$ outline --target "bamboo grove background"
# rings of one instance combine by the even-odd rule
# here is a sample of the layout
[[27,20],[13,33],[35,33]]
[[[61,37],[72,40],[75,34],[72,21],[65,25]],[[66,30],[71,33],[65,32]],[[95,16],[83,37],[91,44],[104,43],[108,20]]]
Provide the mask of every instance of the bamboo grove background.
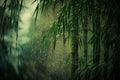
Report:
[[[24,8],[25,8],[23,4],[24,0],[1,0],[0,3],[0,79],[3,80],[37,80],[119,80],[120,78],[120,26],[120,5],[119,0],[39,0],[31,1],[32,5],[33,4],[37,2],[37,5],[33,15],[35,16],[35,23],[39,22],[39,13],[46,14],[50,14],[49,10],[52,9],[53,14],[57,14],[54,19],[51,26],[49,24],[50,27],[44,31],[43,32],[40,37],[37,32],[36,35],[37,33],[38,44],[35,37],[34,41],[35,40],[33,44],[29,44],[26,50],[23,49],[24,54],[20,54],[20,56],[19,60],[21,61],[21,65],[18,65],[18,73],[16,73],[15,68],[11,66],[11,62],[9,60],[9,56],[10,58],[12,52],[10,51],[13,49],[18,50],[18,45],[17,41],[18,37],[18,31],[19,29],[18,24],[21,20],[20,19],[20,11]],[[50,75],[49,74],[50,78],[41,78],[43,77],[41,73],[40,72],[47,74],[47,73],[43,64],[44,63],[39,63],[43,60],[43,62],[46,60],[45,54],[49,53],[49,51],[53,49],[53,52],[59,45],[57,46],[59,39],[65,45],[69,45],[70,47],[70,64],[66,67],[70,67],[70,71],[65,71],[69,74],[65,76],[64,75],[58,76],[56,79],[56,74]],[[15,36],[15,41],[12,41],[8,43],[5,37],[10,34],[10,31],[14,33],[16,37]],[[40,52],[38,48],[33,51],[29,51],[30,49],[35,48],[35,46],[40,48]],[[32,65],[26,65],[26,64],[31,61]],[[33,59],[34,55],[39,56],[39,57]],[[33,69],[37,69],[36,70],[35,75],[32,74],[35,70]],[[39,65],[35,66],[34,67],[33,63],[37,64]],[[90,58],[89,54],[93,55]],[[83,54],[83,56],[82,57],[79,55]],[[31,54],[35,52],[37,54]],[[28,56],[30,58],[28,58],[24,56]],[[29,74],[30,70],[32,72]],[[49,48],[52,46],[52,49]],[[13,48],[13,44],[15,45]],[[83,50],[82,54],[81,50]],[[61,78],[63,77],[67,77],[65,78]],[[90,51],[92,48],[91,53]],[[43,56],[44,58],[40,57]],[[33,76],[32,78],[30,77]]]

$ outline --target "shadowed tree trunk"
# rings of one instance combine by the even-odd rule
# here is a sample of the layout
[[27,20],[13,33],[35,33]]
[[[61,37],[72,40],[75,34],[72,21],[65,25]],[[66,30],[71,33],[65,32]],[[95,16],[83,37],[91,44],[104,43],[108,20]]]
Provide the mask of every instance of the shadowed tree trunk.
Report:
[[[73,30],[72,30],[72,76],[71,76],[72,78],[71,78],[72,80],[78,80],[78,76],[75,77],[74,73],[76,72],[77,69],[78,69],[78,47],[79,47],[79,32],[78,32],[79,31],[79,23],[78,23],[78,17],[76,13],[76,10],[77,10],[77,6],[76,6],[76,3],[77,1],[72,0],[73,4],[72,6],[73,6],[73,9],[72,10],[73,12],[72,13],[73,13],[73,16],[72,16],[72,22],[74,23],[72,24]],[[74,77],[75,77],[75,78]],[[79,80],[80,80],[80,79]]]
[[[107,43],[104,47],[105,52],[104,53],[104,61],[106,65],[105,64],[104,71],[104,80],[108,80],[108,73],[107,75],[108,71],[108,67],[109,57],[109,47]],[[110,79],[109,78],[109,80],[110,80]]]
[[[84,54],[84,65],[87,70],[87,66],[88,56],[88,19],[87,12],[87,8],[85,6],[85,13],[82,15],[84,15],[83,19],[84,17],[82,26],[83,28],[83,40]],[[89,78],[85,77],[84,80],[89,80],[87,79]],[[86,77],[88,75],[86,71],[85,75]]]
[[95,11],[96,13],[96,14],[93,21],[94,21],[93,28],[93,34],[95,34],[94,38],[93,51],[93,64],[99,64],[100,56],[100,13],[99,15],[100,11],[99,10]]
[[114,76],[114,80],[119,80],[120,78],[120,61],[119,63],[120,59],[120,49],[119,51],[120,47],[119,49],[120,43],[120,42],[116,44],[116,47],[119,47],[115,49],[114,57],[113,62],[113,67],[114,73],[113,71]]
[[[113,68],[114,74],[113,72],[114,76],[114,80],[120,80],[120,14],[118,14],[116,18],[115,24],[116,23],[117,24],[115,28],[114,26],[112,27],[116,29],[115,30],[116,36],[114,43],[115,44],[113,52],[113,57],[114,55],[113,62]],[[116,12],[117,12],[117,11],[116,10]]]
[[[72,48],[72,79],[74,76],[75,71],[78,69],[78,30],[76,29],[74,29],[73,34]],[[77,76],[76,78],[73,80],[77,80]]]
[[88,19],[86,15],[84,16],[83,27],[83,37],[84,49],[84,55],[85,65],[87,65],[87,61],[88,53]]
[[[93,15],[93,33],[94,37],[93,50],[93,65],[98,66],[99,65],[100,57],[100,8],[99,1],[95,1],[94,4],[95,7],[93,8],[95,9]],[[94,76],[93,75],[93,80],[100,80],[100,74],[98,70],[98,68],[94,70],[93,74]]]

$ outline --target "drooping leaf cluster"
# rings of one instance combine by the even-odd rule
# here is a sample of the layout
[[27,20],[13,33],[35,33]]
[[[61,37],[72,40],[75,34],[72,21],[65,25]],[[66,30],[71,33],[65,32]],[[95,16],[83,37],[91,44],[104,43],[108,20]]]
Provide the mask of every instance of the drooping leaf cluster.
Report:
[[[73,33],[76,28],[79,30],[79,35],[81,26],[84,26],[84,22],[86,16],[89,24],[87,25],[92,25],[91,30],[92,28],[92,35],[93,35],[89,41],[92,45],[93,43],[93,65],[96,65],[90,68],[93,70],[93,73],[91,74],[96,75],[90,80],[98,79],[96,80],[100,80],[100,77],[97,76],[102,74],[101,73],[100,71],[96,72],[97,69],[103,70],[104,75],[108,76],[107,77],[103,76],[104,80],[109,80],[107,79],[114,80],[118,80],[120,73],[120,71],[118,71],[120,68],[120,62],[119,64],[120,58],[120,26],[120,7],[119,0],[40,0],[37,7],[35,12],[37,16],[37,14],[39,9],[43,10],[42,11],[42,12],[48,9],[50,5],[51,6],[52,6],[54,10],[58,10],[56,9],[60,8],[58,13],[59,13],[57,20],[55,22],[48,31],[46,37],[45,35],[46,39],[43,41],[49,42],[46,40],[50,39],[52,40],[54,45],[56,44],[56,40],[58,35],[62,35],[63,41],[65,42],[67,37],[70,40]],[[100,63],[101,47],[104,47],[104,66],[102,65],[101,64],[102,68],[98,67],[96,68]],[[79,37],[79,43],[81,43],[81,37],[77,36]],[[87,69],[85,67],[86,71],[88,69],[90,70],[88,66]],[[94,70],[91,68],[95,68]],[[97,75],[95,74],[98,73]],[[110,69],[110,73],[109,71]]]
[[[2,80],[7,79],[12,80],[16,80],[16,73],[11,63],[8,58],[8,55],[11,51],[12,46],[14,45],[11,43],[15,41],[10,42],[12,41],[8,42],[9,40],[9,37],[6,41],[5,37],[11,35],[12,31],[14,31],[16,35],[16,39],[17,41],[18,33],[18,23],[20,20],[19,15],[20,17],[20,12],[22,8],[23,4],[22,6],[23,0],[1,0],[0,3],[0,73],[1,71],[0,75],[1,73],[0,78]],[[12,77],[10,76],[15,75]]]
[[21,12],[23,0],[1,0],[0,5],[0,41],[2,41],[6,43],[5,39],[4,41],[4,36],[9,34],[9,32],[13,30],[15,33],[16,31],[16,39],[17,41],[18,31],[18,23],[20,20],[19,16],[20,14],[20,10]]

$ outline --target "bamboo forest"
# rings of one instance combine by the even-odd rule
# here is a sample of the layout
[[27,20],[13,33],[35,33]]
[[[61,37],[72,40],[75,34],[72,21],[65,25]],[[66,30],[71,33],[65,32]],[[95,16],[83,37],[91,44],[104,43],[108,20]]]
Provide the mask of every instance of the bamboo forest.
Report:
[[120,80],[120,4],[119,0],[0,0],[0,80]]

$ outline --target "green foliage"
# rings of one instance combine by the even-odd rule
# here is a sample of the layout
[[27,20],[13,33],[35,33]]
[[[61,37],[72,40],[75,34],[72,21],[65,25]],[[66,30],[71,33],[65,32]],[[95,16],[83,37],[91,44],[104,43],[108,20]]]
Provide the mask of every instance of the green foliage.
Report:
[[[16,1],[12,0],[2,0],[0,3],[0,40],[3,40],[4,42],[4,36],[8,34],[9,31],[13,29],[16,33],[16,36],[18,36],[18,22],[20,21],[19,16],[22,6],[22,4],[23,0],[14,0]],[[16,39],[17,41],[17,38]]]
[[[59,15],[56,21],[51,28],[51,29],[48,30],[48,34],[53,36],[51,36],[47,37],[45,41],[52,38],[53,43],[55,46],[57,37],[57,35],[62,35],[64,43],[66,40],[66,38],[70,39],[72,38],[69,38],[73,31],[78,27],[80,28],[80,26],[84,26],[84,25],[83,21],[85,17],[83,16],[87,16],[88,17],[88,21],[90,21],[89,25],[90,24],[92,24],[93,35],[90,41],[93,45],[93,65],[95,65],[95,67],[91,70],[95,71],[93,73],[93,78],[89,78],[92,80],[95,80],[96,77],[99,80],[103,79],[99,76],[101,72],[97,71],[96,72],[96,67],[99,69],[103,71],[104,68],[97,67],[98,65],[99,67],[100,63],[101,47],[105,46],[104,47],[104,52],[105,50],[104,58],[106,61],[106,55],[109,57],[106,62],[105,60],[105,64],[106,66],[107,62],[112,63],[113,61],[113,65],[111,64],[113,71],[114,79],[117,80],[119,78],[117,73],[120,68],[119,59],[119,52],[120,54],[119,47],[120,33],[119,34],[120,29],[119,26],[120,8],[119,4],[117,0],[105,0],[107,1],[101,0],[74,0],[76,1],[70,0],[59,0],[61,1],[56,0],[40,0],[41,5],[42,4],[42,11],[46,10],[46,6],[47,8],[50,4],[52,5],[54,10],[56,10],[58,6],[56,5],[60,5],[60,10]],[[84,70],[86,70],[85,72],[87,75],[87,69]],[[110,57],[112,56],[112,60],[109,59],[111,59]],[[110,74],[108,71],[108,75]],[[106,80],[108,79],[103,78]],[[109,66],[106,67],[109,68]],[[62,6],[61,4],[62,2]],[[90,74],[92,74],[91,72]],[[112,80],[112,78],[110,79]],[[51,4],[52,3],[54,4]],[[69,34],[66,34],[67,33]],[[113,52],[110,52],[111,51]],[[95,75],[96,74],[98,75]],[[41,2],[42,1],[42,3]]]
[[[9,57],[9,53],[11,53],[11,48],[13,47],[11,43],[12,42],[7,42],[7,39],[6,41],[5,36],[8,36],[10,31],[12,31],[12,30],[16,32],[16,39],[17,41],[18,33],[18,22],[20,21],[19,16],[20,12],[22,8],[22,6],[23,0],[1,0],[0,3],[0,75],[1,73],[0,79],[2,80],[7,79],[12,80],[16,80],[17,78],[18,77],[16,72],[14,68],[9,59],[10,55]],[[14,74],[14,78],[13,76]]]
[[[43,34],[43,38],[39,40],[41,44],[42,42],[42,46],[37,46],[45,53],[44,51],[47,50],[51,43],[52,43],[54,49],[55,49],[57,41],[60,36],[63,40],[63,43],[66,44],[67,40],[71,40],[73,67],[76,67],[75,72],[73,72],[74,76],[71,77],[75,80],[77,80],[78,77],[82,80],[119,80],[120,71],[120,62],[119,64],[120,58],[120,11],[120,7],[119,0],[67,0],[39,0],[34,13],[36,22],[37,18],[40,9],[43,14],[46,10],[47,10],[52,7],[54,12],[58,14],[57,18],[51,27]],[[6,34],[7,35],[8,35],[10,30],[14,30],[16,33],[16,41],[18,37],[18,23],[20,20],[19,16],[21,10],[23,6],[23,0],[2,0],[0,3],[0,59],[5,58],[6,60],[6,55],[7,57],[9,51],[7,50],[10,46],[10,50],[12,45],[8,46],[4,38]],[[80,35],[83,34],[85,24],[88,28],[92,29],[92,36],[90,40],[89,41],[93,46],[93,52],[90,54],[93,54],[93,59],[88,66],[87,60],[85,65],[78,62],[78,49],[81,45],[82,46],[82,42],[83,38],[85,35],[81,37]],[[24,74],[21,76],[27,79],[29,78],[34,79],[26,76],[31,76],[34,72],[37,76],[37,73],[36,66],[45,69],[42,65],[41,63],[40,66],[36,65],[40,62],[37,60],[38,62],[34,64],[31,63],[31,62],[27,65],[23,66],[22,64],[23,68],[28,68],[29,64],[31,64],[30,69]],[[33,55],[35,55],[39,54],[40,57],[41,55],[41,51],[37,48],[35,46],[35,50],[32,51],[36,54],[34,54],[30,53],[35,57],[34,59],[40,59],[37,57]],[[27,57],[23,58],[25,59],[29,56],[28,52],[30,51],[26,52]],[[86,44],[83,44],[85,46],[87,43],[87,36],[86,38]],[[45,76],[41,74],[43,79]],[[31,69],[31,70],[30,74],[28,71]],[[37,1],[37,0],[34,0],[33,3]],[[89,55],[86,55],[86,59],[87,57]],[[87,47],[83,47],[86,48],[87,51]],[[42,72],[44,71],[39,71]]]

